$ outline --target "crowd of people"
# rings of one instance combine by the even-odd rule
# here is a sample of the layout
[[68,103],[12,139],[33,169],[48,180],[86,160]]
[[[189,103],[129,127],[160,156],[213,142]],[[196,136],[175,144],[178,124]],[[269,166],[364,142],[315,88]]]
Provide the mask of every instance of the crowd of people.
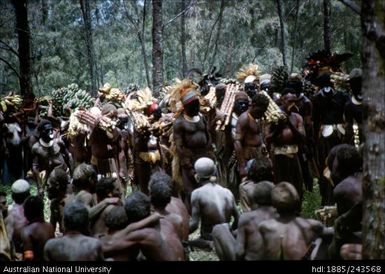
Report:
[[[310,60],[309,65],[302,72],[289,74],[278,89],[273,75],[261,75],[257,66],[242,71],[237,80],[226,83],[214,78],[200,86],[189,79],[179,81],[163,99],[152,98],[135,110],[131,107],[134,101],[142,102],[140,93],[133,91],[122,105],[107,99],[103,86],[92,109],[73,110],[69,119],[53,116],[52,109],[43,118],[36,100],[25,98],[22,109],[1,113],[1,185],[11,185],[11,197],[0,191],[0,260],[49,261],[139,260],[162,261],[187,261],[191,250],[200,249],[214,251],[220,260],[280,260],[359,259],[361,247],[362,191],[362,159],[360,149],[363,143],[362,124],[361,69],[355,69],[343,80],[344,86],[334,80],[335,65]],[[322,200],[317,220],[303,218],[301,214],[304,191],[314,191],[314,183],[318,184]],[[12,167],[19,148],[22,158],[16,164],[22,171],[13,173]],[[73,121],[83,126],[69,134]],[[45,216],[44,200],[48,200],[50,216]],[[138,116],[135,112],[147,121],[146,126],[139,126]],[[199,237],[193,239],[190,235],[199,229]],[[36,186],[37,195],[31,195],[31,188]]]

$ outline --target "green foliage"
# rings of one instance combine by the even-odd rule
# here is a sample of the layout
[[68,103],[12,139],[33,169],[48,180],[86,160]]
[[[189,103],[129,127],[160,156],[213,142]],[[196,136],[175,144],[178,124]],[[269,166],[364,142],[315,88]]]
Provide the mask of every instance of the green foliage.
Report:
[[[197,1],[185,12],[186,26],[186,52],[188,69],[198,68],[207,73],[212,65],[217,67],[225,77],[232,78],[242,65],[252,62],[259,63],[263,73],[270,73],[273,67],[282,65],[282,56],[280,48],[280,28],[275,1],[240,0],[236,1],[225,0],[221,31],[217,39],[219,12],[221,1]],[[54,89],[76,82],[81,89],[89,90],[90,84],[84,35],[84,30],[79,1],[57,1],[47,1],[49,9],[47,22],[43,26],[42,17],[41,1],[30,1],[28,6],[31,35],[33,74],[33,87],[37,96],[47,95]],[[146,48],[145,55],[150,66],[151,75],[151,54],[152,46],[151,29],[152,25],[151,10],[151,1],[112,1],[96,0],[91,2],[91,14],[97,69],[98,86],[102,86],[107,81],[125,90],[131,83],[138,84],[141,88],[146,86],[144,61],[139,37],[144,25],[144,34],[142,39]],[[299,71],[309,53],[323,48],[323,24],[322,1],[299,1],[298,19],[296,16],[296,0],[284,0],[283,5],[284,20],[287,25],[288,53],[289,69],[293,60],[294,73]],[[350,51],[355,55],[345,64],[345,70],[349,71],[354,67],[360,66],[361,31],[359,17],[337,0],[332,0],[331,26],[332,30],[332,49],[339,52]],[[182,75],[181,56],[181,17],[164,26],[164,73],[166,82]],[[9,1],[0,1],[0,40],[17,49],[17,38],[14,33],[14,12]],[[18,89],[18,77],[5,63],[0,61],[0,93]],[[164,0],[163,5],[163,19],[165,23],[173,19],[181,10],[181,0]],[[18,57],[8,50],[0,49],[0,57],[6,60],[18,71]],[[144,7],[147,13],[143,24]],[[187,6],[191,1],[185,0]]]

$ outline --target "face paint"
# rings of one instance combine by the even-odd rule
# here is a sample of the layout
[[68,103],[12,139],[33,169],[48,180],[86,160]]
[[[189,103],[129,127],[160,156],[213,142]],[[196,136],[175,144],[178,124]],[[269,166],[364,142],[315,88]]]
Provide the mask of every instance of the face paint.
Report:
[[238,115],[242,114],[244,112],[248,109],[249,105],[248,101],[244,101],[243,100],[239,101],[236,101],[234,104],[234,106],[233,111]]

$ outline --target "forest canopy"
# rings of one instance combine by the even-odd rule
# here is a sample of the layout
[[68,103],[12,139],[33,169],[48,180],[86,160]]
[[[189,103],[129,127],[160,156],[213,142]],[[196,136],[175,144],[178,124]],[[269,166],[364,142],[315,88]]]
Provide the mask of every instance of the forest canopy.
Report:
[[[152,43],[152,2],[145,0],[120,1],[100,0],[85,1],[41,0],[28,1],[27,9],[30,39],[31,81],[35,95],[40,96],[48,94],[53,90],[74,83],[89,91],[92,85],[89,72],[86,34],[81,2],[85,2],[89,8],[94,64],[94,83],[99,87],[108,82],[123,89],[128,89],[131,84],[141,87],[152,86],[152,63],[151,59]],[[224,77],[232,78],[242,65],[251,62],[257,63],[264,73],[270,73],[272,68],[283,63],[281,42],[282,36],[276,1],[232,0],[203,1],[195,0],[166,0],[162,2],[163,36],[163,75],[165,85],[176,77],[182,78],[190,68],[198,68],[205,73],[215,66]],[[303,66],[307,57],[310,53],[324,48],[323,34],[324,30],[323,0],[286,0],[282,2],[282,18],[285,25],[284,31],[286,59],[289,72],[298,72]],[[361,40],[360,17],[354,13],[340,1],[331,0],[330,17],[331,48],[332,52],[350,52],[354,55],[344,64],[346,72],[361,65]],[[1,1],[0,30],[0,93],[4,94],[10,91],[19,91],[19,80],[18,39],[13,1]]]

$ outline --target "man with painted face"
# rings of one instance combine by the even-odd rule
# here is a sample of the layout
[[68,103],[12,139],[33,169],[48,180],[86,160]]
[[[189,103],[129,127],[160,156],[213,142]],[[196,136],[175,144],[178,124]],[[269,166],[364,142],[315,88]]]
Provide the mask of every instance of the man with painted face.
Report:
[[[315,145],[317,146],[318,166],[321,171],[325,169],[325,160],[331,148],[341,143],[345,130],[343,126],[343,119],[344,107],[349,98],[347,94],[343,92],[335,90],[331,82],[329,74],[323,74],[317,78],[316,85],[320,87],[319,92],[314,96],[313,103],[313,115],[314,135]],[[322,198],[321,205],[328,205],[333,202],[329,199],[332,189],[326,178],[321,174],[319,182],[320,190]]]
[[65,170],[70,166],[70,156],[62,140],[58,139],[54,139],[53,127],[51,122],[47,120],[42,120],[39,124],[37,128],[39,133],[39,141],[34,144],[32,148],[32,152],[33,160],[32,170],[36,179],[39,192],[43,191],[43,186],[47,180],[48,176],[55,167],[60,166]]
[[362,84],[362,70],[358,68],[354,68],[349,75],[349,84],[351,89],[352,95],[347,102],[344,109],[345,126],[346,132],[345,138],[345,142],[357,146],[363,142],[363,132],[362,128],[363,114],[363,107],[362,103],[363,99],[361,88]]
[[183,199],[186,206],[189,211],[191,210],[190,205],[190,199],[191,193],[198,185],[194,177],[194,170],[193,165],[196,160],[202,157],[208,157],[214,159],[214,155],[212,151],[212,144],[208,128],[207,122],[203,115],[199,113],[200,105],[197,92],[194,88],[190,88],[181,92],[181,101],[184,108],[182,114],[175,120],[173,127],[173,136],[176,148],[177,157],[180,159],[181,175],[183,183]]
[[255,158],[258,155],[264,154],[265,149],[263,140],[264,126],[261,119],[266,111],[269,104],[269,100],[264,94],[257,94],[253,97],[250,109],[241,114],[236,125],[236,131],[234,141],[235,152],[238,163],[239,172],[241,177],[242,178],[247,176],[246,164],[248,160]]

